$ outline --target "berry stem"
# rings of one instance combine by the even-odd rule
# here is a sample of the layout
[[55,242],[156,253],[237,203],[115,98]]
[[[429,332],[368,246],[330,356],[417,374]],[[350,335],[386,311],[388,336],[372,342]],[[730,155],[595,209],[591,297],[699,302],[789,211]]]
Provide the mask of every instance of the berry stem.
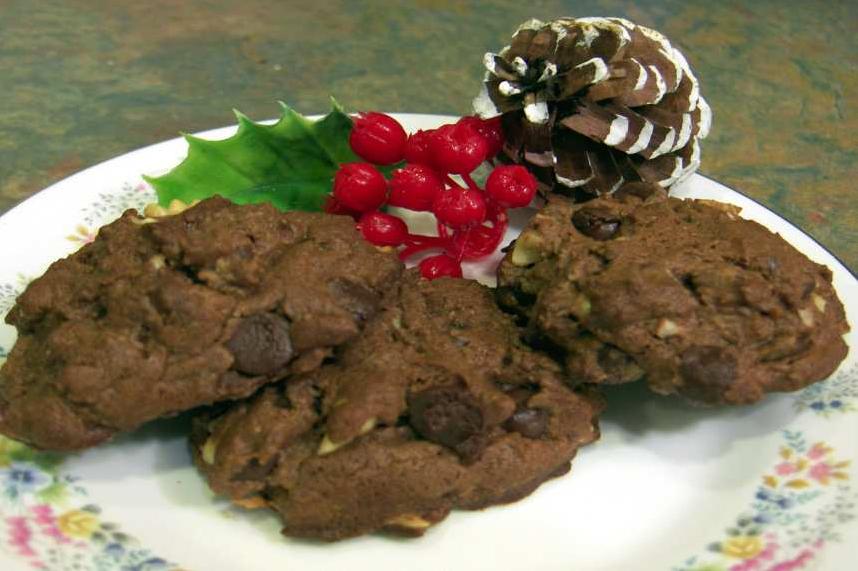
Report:
[[466,183],[470,189],[479,191],[481,192],[482,190],[476,183],[469,174],[462,174],[461,177]]
[[399,256],[403,261],[415,254],[430,249],[437,249],[446,250],[448,247],[448,240],[444,237],[427,236],[421,235],[410,234],[406,242],[407,246],[400,251]]
[[445,251],[447,247],[443,244],[435,243],[424,243],[422,244],[414,244],[407,246],[400,251],[399,256],[400,260],[405,261],[412,256],[419,253],[427,250],[436,249]]
[[466,188],[464,187],[456,181],[449,175],[445,175],[445,177],[444,182],[448,185],[454,188],[458,188],[462,189]]
[[445,238],[440,237],[419,235],[414,234],[410,234],[406,242],[409,246],[414,245],[420,245],[431,244],[439,246],[443,246],[446,242]]
[[455,259],[461,264],[464,257],[465,253],[466,246],[470,237],[472,227],[469,227],[465,230],[463,238],[460,244],[455,253]]
[[447,226],[438,221],[436,225],[439,237],[444,240],[449,240],[449,234]]

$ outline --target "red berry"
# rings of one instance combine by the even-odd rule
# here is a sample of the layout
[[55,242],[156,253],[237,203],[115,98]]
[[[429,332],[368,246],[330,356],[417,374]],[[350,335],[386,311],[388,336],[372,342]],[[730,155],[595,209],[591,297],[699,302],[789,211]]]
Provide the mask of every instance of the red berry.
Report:
[[537,182],[534,176],[524,167],[520,165],[506,165],[495,168],[488,176],[485,186],[486,194],[501,206],[509,208],[518,208],[528,206],[534,197],[537,187]]
[[409,235],[407,226],[403,220],[392,215],[380,212],[367,212],[361,218],[357,226],[366,240],[375,245],[382,246],[398,246],[405,242]]
[[419,263],[419,267],[422,277],[431,280],[443,277],[462,278],[462,269],[459,262],[447,255],[442,254],[425,258]]
[[433,133],[430,141],[429,148],[432,154],[432,165],[445,173],[467,174],[473,171],[487,158],[488,144],[484,138],[467,124],[452,124],[442,126]]
[[420,130],[410,135],[406,143],[404,155],[406,161],[410,163],[421,164],[428,166],[432,166],[432,157],[429,146],[434,130],[425,131]]
[[347,208],[342,204],[332,195],[328,195],[323,206],[323,211],[329,214],[338,215],[344,215],[355,216],[355,212]]
[[455,228],[474,224],[478,224],[484,220],[486,215],[486,203],[482,194],[478,191],[471,189],[455,188],[438,193],[433,201],[432,210],[438,220],[442,223]]
[[386,198],[387,182],[381,173],[374,166],[367,163],[346,163],[341,165],[334,178],[333,193],[337,201],[347,208],[359,212],[366,212],[375,210],[383,204]]
[[355,119],[349,139],[350,146],[355,153],[366,161],[376,164],[383,165],[393,164],[402,160],[404,156],[407,134],[401,125],[395,119],[385,114],[376,112],[360,113]]
[[404,168],[395,170],[390,181],[390,191],[389,204],[417,211],[426,211],[431,210],[434,197],[445,188],[441,178],[435,171],[428,167],[420,164],[408,164]]
[[501,123],[501,117],[484,120],[475,116],[467,116],[460,119],[457,123],[468,125],[483,137],[488,144],[487,159],[491,159],[498,154],[502,148],[504,143],[504,136]]

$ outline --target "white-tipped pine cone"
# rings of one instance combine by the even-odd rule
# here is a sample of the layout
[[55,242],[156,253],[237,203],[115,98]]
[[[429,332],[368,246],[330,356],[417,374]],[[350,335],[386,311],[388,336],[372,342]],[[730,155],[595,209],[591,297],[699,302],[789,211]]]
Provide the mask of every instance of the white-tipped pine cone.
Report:
[[699,83],[682,54],[661,33],[620,18],[565,18],[546,23],[532,19],[517,29],[510,44],[497,54],[487,53],[483,59],[487,72],[482,90],[474,101],[474,111],[484,119],[501,115],[507,141],[503,153],[511,160],[527,165],[549,189],[568,192],[573,189],[587,195],[611,193],[625,181],[644,180],[669,188],[695,172],[700,163],[700,140],[707,136],[711,123],[711,110],[699,92]]

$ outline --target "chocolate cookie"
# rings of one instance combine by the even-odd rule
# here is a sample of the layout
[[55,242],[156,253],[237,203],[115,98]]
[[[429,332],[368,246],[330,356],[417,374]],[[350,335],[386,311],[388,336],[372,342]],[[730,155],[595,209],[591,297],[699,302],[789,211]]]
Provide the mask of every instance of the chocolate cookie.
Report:
[[6,319],[18,328],[19,338],[0,374],[0,432],[43,449],[68,450],[91,446],[152,419],[221,400],[247,397],[263,384],[318,367],[334,347],[352,339],[378,307],[384,289],[399,276],[401,265],[394,254],[380,251],[362,240],[351,218],[300,212],[281,213],[268,205],[238,206],[216,197],[178,215],[152,222],[130,211],[100,231],[96,240],[71,256],[52,265],[45,275],[30,284]]
[[285,521],[284,534],[334,540],[385,529],[418,536],[454,508],[475,509],[516,500],[529,494],[545,480],[566,473],[577,448],[598,438],[596,418],[602,407],[600,399],[586,391],[573,391],[563,383],[560,369],[553,361],[524,347],[510,318],[498,310],[488,289],[474,282],[446,279],[427,282],[409,272],[398,293],[359,338],[344,347],[339,361],[287,383],[266,388],[258,395],[220,414],[212,413],[198,418],[191,438],[196,462],[214,490],[249,508],[267,506],[279,512]]
[[842,336],[848,329],[842,306],[831,284],[831,271],[805,257],[777,235],[757,223],[740,218],[736,207],[704,200],[668,199],[660,188],[632,182],[614,196],[577,205],[559,196],[537,214],[505,257],[500,267],[498,298],[502,305],[518,314],[529,324],[529,338],[561,356],[572,382],[619,383],[645,378],[651,389],[662,394],[679,393],[696,402],[742,404],[755,402],[769,392],[796,390],[830,375],[848,352]]

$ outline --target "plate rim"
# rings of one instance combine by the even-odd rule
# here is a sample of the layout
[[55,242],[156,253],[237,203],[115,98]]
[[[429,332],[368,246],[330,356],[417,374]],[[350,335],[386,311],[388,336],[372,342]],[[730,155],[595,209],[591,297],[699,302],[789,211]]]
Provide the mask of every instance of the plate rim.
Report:
[[[29,208],[40,210],[57,197],[56,192],[69,185],[78,185],[76,178],[89,176],[91,171],[97,171],[106,167],[110,168],[125,161],[132,162],[139,162],[140,158],[133,156],[137,153],[153,152],[153,148],[184,142],[181,136],[166,140],[154,143],[105,160],[64,178],[39,191],[11,208],[0,216],[0,230],[4,225],[5,220],[23,214],[30,217]],[[783,224],[810,241],[829,256],[824,262],[829,265],[833,263],[839,265],[838,269],[846,270],[843,275],[849,276],[858,284],[858,276],[837,256],[812,236],[791,221],[745,193],[703,174],[696,173],[700,178],[725,188],[748,200],[764,211],[769,213],[777,219],[779,224]],[[398,113],[393,115],[397,117],[411,117],[415,118],[445,120],[456,119],[456,116],[436,114]],[[223,127],[201,131],[196,135],[201,136],[223,134],[236,127],[236,125],[228,125]],[[144,173],[137,173],[131,176],[135,177]]]

